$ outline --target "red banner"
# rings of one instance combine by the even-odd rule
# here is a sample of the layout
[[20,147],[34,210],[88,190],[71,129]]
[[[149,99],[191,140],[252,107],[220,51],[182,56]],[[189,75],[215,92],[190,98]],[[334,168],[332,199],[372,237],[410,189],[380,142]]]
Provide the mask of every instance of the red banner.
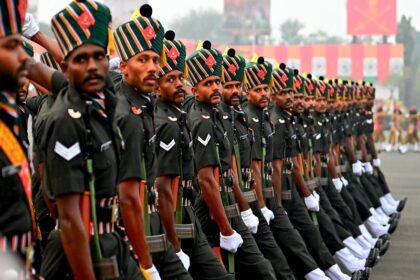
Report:
[[347,33],[350,35],[395,35],[397,32],[397,21],[396,0],[347,0]]

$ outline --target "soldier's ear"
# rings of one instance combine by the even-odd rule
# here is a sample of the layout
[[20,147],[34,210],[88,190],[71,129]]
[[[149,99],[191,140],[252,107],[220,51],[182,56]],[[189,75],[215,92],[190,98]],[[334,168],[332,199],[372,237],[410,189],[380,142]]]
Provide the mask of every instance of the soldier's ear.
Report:
[[197,97],[198,94],[197,89],[194,85],[192,88],[191,86],[191,90],[194,96]]
[[120,69],[123,76],[126,76],[127,74],[127,62],[125,61],[121,61],[120,64]]

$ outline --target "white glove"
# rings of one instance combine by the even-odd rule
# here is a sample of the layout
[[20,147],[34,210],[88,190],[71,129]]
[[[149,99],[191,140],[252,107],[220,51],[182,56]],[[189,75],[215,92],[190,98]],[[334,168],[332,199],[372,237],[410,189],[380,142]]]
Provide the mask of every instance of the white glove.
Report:
[[266,207],[262,207],[264,208],[261,208],[261,211],[268,224],[270,224],[270,222],[273,218],[274,220],[274,214],[271,210]]
[[343,187],[347,187],[349,184],[348,180],[346,179],[342,176],[341,175],[340,179],[343,184]]
[[352,164],[352,168],[353,174],[357,176],[361,176],[363,171],[363,167],[361,162],[359,161],[356,162]]
[[309,196],[304,198],[304,201],[306,206],[308,210],[318,212],[320,210],[319,205],[319,203],[315,197],[316,196],[311,195]]
[[[143,270],[150,275],[150,279],[155,280],[161,280],[161,278],[158,271],[154,265],[152,265],[152,267],[148,269]],[[148,279],[147,277],[144,278]]]
[[343,187],[343,182],[339,179],[341,178],[333,178],[332,181],[334,185],[338,192],[342,192],[341,191]]
[[367,174],[372,175],[373,173],[373,168],[370,162],[365,162],[367,163],[363,163],[364,169],[364,170]]
[[318,193],[314,190],[312,194],[316,199],[319,203],[320,200],[320,197]]
[[243,211],[242,210],[241,215],[242,219],[247,227],[251,232],[252,234],[256,234],[258,229],[259,221],[259,220],[253,213],[251,209],[247,209],[249,210]]
[[180,251],[176,253],[176,254],[181,261],[186,270],[188,271],[188,270],[190,266],[190,260],[189,256],[182,251],[182,248]]
[[378,167],[380,167],[381,163],[381,160],[378,158],[374,159],[373,160],[373,166]]
[[38,26],[33,17],[32,14],[28,13],[26,13],[25,17],[25,21],[22,30],[22,32],[25,38],[30,39],[36,34],[40,31]]
[[228,236],[223,236],[220,232],[220,247],[225,250],[231,253],[236,253],[237,249],[243,244],[243,240],[241,236],[235,230],[234,233],[232,235]]

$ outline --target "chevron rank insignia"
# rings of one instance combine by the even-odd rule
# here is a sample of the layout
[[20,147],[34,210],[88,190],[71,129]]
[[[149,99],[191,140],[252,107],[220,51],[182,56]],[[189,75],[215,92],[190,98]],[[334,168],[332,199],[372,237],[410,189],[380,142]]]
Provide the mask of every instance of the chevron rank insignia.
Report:
[[77,142],[70,147],[68,148],[66,147],[58,141],[57,141],[54,148],[54,151],[63,158],[68,161],[72,160],[75,157],[81,153],[79,142]]
[[197,138],[200,143],[204,146],[207,146],[211,138],[210,134],[207,134],[205,141],[204,139],[203,139],[199,136],[197,137],[199,138]]
[[168,151],[172,149],[175,145],[176,144],[174,139],[173,139],[167,144],[166,144],[162,141],[160,141],[160,147],[166,151]]

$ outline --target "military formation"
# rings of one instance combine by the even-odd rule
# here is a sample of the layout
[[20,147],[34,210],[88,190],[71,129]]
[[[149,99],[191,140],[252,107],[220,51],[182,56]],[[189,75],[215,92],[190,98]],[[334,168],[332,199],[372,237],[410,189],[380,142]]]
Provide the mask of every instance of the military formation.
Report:
[[[394,199],[383,173],[373,138],[373,111],[375,88],[370,84],[311,76],[281,63],[277,69],[261,56],[248,62],[232,48],[223,53],[206,40],[187,58],[185,45],[152,14],[152,7],[144,4],[127,22],[111,31],[111,13],[108,7],[92,0],[73,1],[51,19],[51,27],[56,40],[46,37],[39,29],[30,14],[26,14],[24,0],[0,0],[0,152],[1,166],[0,257],[13,256],[19,261],[5,265],[0,279],[154,279],[369,279],[372,269],[389,248],[391,235],[396,229],[407,199]],[[37,42],[47,50],[36,62],[29,41]],[[120,58],[109,62],[108,49],[111,40]]]

